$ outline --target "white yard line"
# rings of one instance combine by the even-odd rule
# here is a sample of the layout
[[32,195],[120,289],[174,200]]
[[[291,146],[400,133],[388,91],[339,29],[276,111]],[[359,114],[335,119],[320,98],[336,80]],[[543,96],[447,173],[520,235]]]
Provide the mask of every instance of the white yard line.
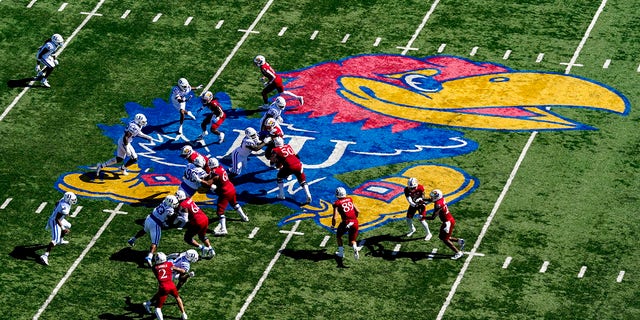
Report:
[[276,254],[269,264],[261,277],[251,293],[246,300],[244,304],[235,318],[237,320],[242,318],[242,317],[260,289],[263,283],[266,279],[273,268],[275,264],[281,255],[281,253],[286,247],[286,246],[296,232],[296,230],[300,224],[300,220],[297,220],[291,230],[287,232],[287,236]]
[[[64,49],[68,46],[71,41],[77,34],[95,14],[95,13],[101,6],[105,0],[101,0],[87,17],[83,21],[69,37],[65,39],[65,45],[55,54],[59,57],[62,53]],[[21,92],[3,112],[0,116],[0,121],[2,121],[6,116],[20,100],[26,93],[31,87],[27,86]],[[29,85],[33,84],[32,80]],[[35,0],[32,2],[35,3]]]
[[[451,302],[456,291],[463,278],[476,251],[480,245],[489,227],[508,191],[518,171],[521,164],[537,134],[535,130],[530,136],[521,153],[505,185],[479,235],[468,257],[465,261],[441,309],[436,318],[438,320],[442,319],[446,310]],[[591,32],[595,25],[606,4],[607,0],[603,0],[600,6],[593,17],[591,22],[583,37],[575,51],[573,56],[566,69],[564,74],[570,74],[572,66],[580,66],[576,62],[586,41],[589,37]]]
[[111,215],[109,217],[98,231],[91,240],[87,246],[76,260],[68,270],[64,276],[55,287],[52,292],[44,303],[39,309],[37,313],[34,315],[33,320],[37,320],[42,314],[51,302],[55,297],[61,288],[78,266],[89,251],[94,245],[113,219],[118,214],[127,213],[125,212],[119,211],[124,203],[119,203],[115,209],[116,210],[103,210],[106,212],[111,212]]
[[406,55],[409,50],[419,50],[416,48],[412,48],[412,45],[415,41],[419,35],[429,19],[431,15],[435,10],[438,4],[439,4],[439,0],[435,0],[430,9],[426,14],[423,19],[421,23],[414,33],[414,34],[405,47],[396,47],[399,49],[403,49],[402,53],[400,54],[405,55]]

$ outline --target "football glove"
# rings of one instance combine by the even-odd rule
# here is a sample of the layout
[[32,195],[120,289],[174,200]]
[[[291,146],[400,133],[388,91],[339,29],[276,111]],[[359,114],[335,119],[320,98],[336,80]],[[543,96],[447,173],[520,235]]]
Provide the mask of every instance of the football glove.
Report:
[[199,85],[196,87],[195,86],[195,90],[198,90],[203,88],[204,86],[201,84]]

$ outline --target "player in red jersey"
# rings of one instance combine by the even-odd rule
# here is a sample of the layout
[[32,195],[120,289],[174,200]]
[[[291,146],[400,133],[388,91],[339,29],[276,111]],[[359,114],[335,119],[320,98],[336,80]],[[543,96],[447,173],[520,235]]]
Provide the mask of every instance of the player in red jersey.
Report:
[[[443,195],[442,191],[438,189],[434,189],[430,194],[430,202],[434,202],[434,209],[432,215],[426,217],[427,220],[434,220],[438,216],[442,222],[442,224],[440,228],[439,237],[455,254],[450,258],[456,260],[463,256],[463,252],[465,243],[464,239],[460,238],[455,238],[451,236],[453,232],[455,224],[455,220],[449,210]],[[453,242],[457,242],[461,249],[459,249],[455,246]]]
[[167,261],[166,255],[161,252],[157,252],[155,259],[155,264],[153,268],[153,271],[158,281],[159,285],[158,290],[151,299],[142,304],[148,313],[151,313],[150,307],[154,304],[156,308],[154,312],[157,318],[158,319],[163,320],[163,314],[161,309],[167,299],[168,295],[172,295],[176,300],[182,315],[181,319],[185,320],[188,319],[182,300],[179,295],[178,290],[173,280],[173,273],[174,271],[180,274],[185,274],[185,270],[174,265],[172,261]]
[[271,165],[275,165],[279,169],[277,175],[277,182],[279,190],[278,199],[285,199],[284,186],[284,180],[288,178],[292,174],[296,176],[297,180],[303,189],[306,195],[306,201],[303,205],[309,204],[312,200],[308,185],[306,182],[306,176],[303,171],[303,165],[298,156],[289,144],[284,144],[284,140],[280,137],[273,138],[274,146],[270,160]]
[[[200,208],[183,190],[178,190],[175,195],[178,200],[178,208],[177,206],[178,215],[177,220],[179,228],[187,227],[184,237],[184,241],[189,244],[200,249],[202,257],[210,258],[216,255],[206,234],[209,222],[207,215]],[[196,234],[203,244],[198,243],[194,238]]]
[[220,165],[218,160],[214,157],[209,159],[208,165],[211,171],[212,186],[211,188],[215,191],[218,196],[217,207],[216,213],[220,219],[219,225],[215,231],[215,235],[219,236],[223,236],[227,234],[225,211],[229,203],[240,216],[243,222],[248,222],[249,219],[238,202],[237,202],[235,186],[233,184],[229,179],[227,171]]
[[[185,158],[188,162],[189,163],[193,163],[198,156],[200,156],[205,160],[205,164],[208,162],[209,158],[193,149],[194,148],[190,145],[184,145],[181,151],[180,157]],[[210,173],[210,170],[208,166],[203,167],[207,173]]]
[[270,159],[272,154],[273,148],[275,147],[274,143],[274,139],[277,137],[284,138],[284,133],[281,127],[275,118],[267,118],[263,123],[261,127],[260,138],[266,147],[265,154],[264,154],[267,159]]
[[284,89],[283,84],[282,78],[275,71],[266,60],[264,56],[259,55],[254,58],[253,63],[258,67],[259,67],[262,75],[261,80],[263,81],[264,87],[261,93],[263,100],[263,106],[260,107],[263,109],[268,109],[269,107],[268,94],[276,89],[279,93],[288,95],[298,100],[301,107],[304,103],[304,100],[302,96],[298,96],[290,91]]
[[211,91],[206,91],[201,97],[202,105],[201,109],[206,108],[212,111],[205,118],[202,122],[201,125],[202,132],[195,140],[200,142],[203,146],[205,144],[204,137],[208,136],[207,125],[209,125],[212,133],[219,136],[218,144],[223,143],[225,135],[224,132],[218,130],[219,128],[226,119],[226,115],[223,110],[222,107]]
[[424,200],[425,197],[423,185],[419,184],[417,178],[409,178],[407,186],[404,190],[404,194],[409,204],[406,216],[406,221],[409,228],[409,231],[406,236],[411,237],[415,233],[416,229],[413,223],[413,217],[417,214],[418,218],[426,233],[425,239],[426,241],[430,240],[432,236],[425,218],[426,214],[426,203]]
[[359,251],[356,242],[359,230],[359,226],[358,219],[359,211],[353,202],[352,198],[347,197],[345,188],[338,187],[335,192],[337,199],[333,204],[332,228],[335,228],[338,215],[341,217],[341,221],[337,229],[336,233],[338,248],[336,255],[342,259],[344,256],[344,250],[342,236],[348,232],[349,245],[354,249],[354,257],[357,261],[359,258]]

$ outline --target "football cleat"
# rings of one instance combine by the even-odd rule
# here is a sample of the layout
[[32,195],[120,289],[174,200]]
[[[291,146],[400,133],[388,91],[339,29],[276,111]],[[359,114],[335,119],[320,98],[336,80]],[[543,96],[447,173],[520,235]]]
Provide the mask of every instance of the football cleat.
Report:
[[343,258],[344,256],[344,252],[337,251],[336,253],[335,251],[335,255],[340,258]]
[[465,246],[465,241],[464,239],[460,239],[459,238],[458,243],[460,247],[460,250],[463,251]]
[[196,120],[196,118],[191,111],[188,111],[187,114],[192,120]]
[[242,213],[240,215],[242,221],[245,222],[249,222],[249,219],[247,215]]
[[61,240],[59,244],[61,245],[65,245],[69,243],[69,241],[62,239]]
[[219,136],[219,140],[218,143],[220,143],[220,144],[224,142],[225,134],[224,132],[220,132]]
[[104,167],[103,163],[98,163],[96,166],[96,176],[100,176],[99,175],[101,171]]
[[424,240],[427,241],[431,240],[432,236],[432,235],[433,234],[429,233],[425,236]]
[[180,125],[178,130],[178,134],[181,135],[183,134],[183,129],[182,125]]
[[285,199],[285,194],[283,193],[279,193],[277,197],[278,199],[283,200]]
[[409,232],[405,235],[408,237],[411,237],[416,231],[416,230],[415,226],[412,225],[410,229],[409,228]]
[[214,231],[214,235],[217,236],[226,236],[228,234],[227,230],[220,230],[218,231]]
[[456,260],[462,257],[463,256],[463,252],[461,251],[460,251],[456,253],[451,257],[452,260]]
[[120,169],[121,170],[123,175],[128,175],[128,171],[125,166],[121,166]]
[[150,314],[151,314],[151,308],[150,310],[151,302],[149,301],[147,301],[143,303],[143,307],[144,307],[146,312]]
[[44,87],[49,88],[51,87],[46,78],[45,78],[41,80],[41,83]]
[[127,242],[130,247],[134,247],[135,245],[135,241],[136,239],[132,237],[133,238],[130,238]]
[[45,255],[41,255],[40,258],[41,262],[46,265],[49,266],[48,258],[49,257]]
[[354,250],[354,256],[355,260],[359,260],[360,256],[359,254],[359,250]]

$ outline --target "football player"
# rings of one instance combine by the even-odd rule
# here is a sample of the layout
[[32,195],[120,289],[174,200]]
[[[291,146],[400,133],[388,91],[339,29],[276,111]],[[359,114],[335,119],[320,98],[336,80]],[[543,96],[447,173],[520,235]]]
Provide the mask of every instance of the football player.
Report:
[[[446,246],[453,250],[455,254],[450,259],[456,260],[463,256],[463,252],[465,244],[464,239],[451,237],[456,222],[449,210],[443,195],[442,191],[438,189],[434,189],[430,194],[430,202],[434,202],[434,209],[432,215],[426,217],[427,220],[433,220],[438,216],[442,222],[439,233],[439,238],[444,242]],[[460,248],[458,249],[453,242],[457,242]]]
[[158,281],[159,286],[157,291],[150,300],[143,303],[143,306],[148,313],[152,313],[150,308],[153,304],[155,308],[154,312],[158,320],[163,320],[163,314],[161,309],[166,301],[168,295],[172,295],[176,300],[182,315],[181,319],[184,320],[188,319],[183,302],[179,294],[178,289],[173,281],[173,277],[166,275],[171,275],[175,272],[179,274],[186,274],[185,270],[179,267],[175,266],[173,262],[167,260],[167,256],[163,252],[158,252],[155,259],[155,264],[153,267],[153,271]]
[[167,256],[167,260],[173,262],[174,266],[182,269],[186,272],[181,273],[174,270],[172,275],[174,280],[177,280],[176,288],[180,290],[182,286],[186,283],[188,279],[195,276],[195,272],[191,270],[191,264],[197,262],[199,259],[198,253],[193,249],[190,249],[186,251],[181,253],[172,253]]
[[239,214],[243,222],[248,222],[249,219],[243,210],[241,206],[237,201],[235,186],[233,184],[229,179],[228,175],[224,167],[222,167],[217,159],[213,157],[209,159],[208,165],[211,170],[212,181],[214,188],[213,188],[218,196],[216,213],[219,218],[219,225],[216,229],[215,234],[218,236],[223,236],[227,234],[225,211],[229,203],[235,211]]
[[[190,145],[184,145],[181,151],[180,157],[185,158],[188,162],[189,163],[193,163],[197,157],[201,157],[205,160],[204,163],[208,163],[208,157],[194,150],[192,146]],[[205,171],[209,174],[209,170],[208,166],[205,166]]]
[[[177,85],[172,88],[172,91],[170,96],[170,100],[174,108],[180,112],[180,125],[178,131],[179,135],[182,135],[183,131],[183,124],[185,115],[187,115],[194,120],[196,119],[192,112],[186,110],[186,104],[194,95],[192,88],[186,78],[179,78]],[[201,84],[194,89],[198,90],[202,88]]]
[[278,124],[283,122],[282,114],[286,106],[286,100],[282,97],[277,97],[273,103],[271,103],[268,109],[263,116],[260,121],[261,125],[261,131],[267,130],[265,128],[267,119],[271,118],[275,119]]
[[214,96],[211,91],[206,91],[201,97],[202,105],[201,109],[206,108],[212,112],[207,114],[201,124],[202,133],[195,139],[203,145],[205,145],[204,137],[208,136],[207,126],[210,126],[211,132],[219,137],[218,142],[219,144],[223,143],[225,135],[224,132],[218,130],[221,125],[226,119],[226,115],[217,99],[216,100]]
[[275,118],[267,118],[264,122],[263,127],[263,131],[260,132],[260,138],[266,146],[265,152],[265,156],[268,160],[271,157],[274,146],[274,139],[277,137],[284,138],[284,133],[278,122]]
[[334,229],[337,221],[337,217],[341,216],[341,221],[336,231],[336,238],[338,246],[338,250],[336,254],[339,258],[344,258],[344,250],[342,236],[348,232],[349,245],[353,248],[354,253],[354,257],[357,261],[359,258],[359,252],[356,241],[359,231],[359,221],[358,223],[359,210],[353,202],[352,198],[347,197],[345,188],[337,187],[335,194],[337,199],[333,204],[332,230]]
[[244,132],[245,136],[242,141],[240,145],[232,152],[232,165],[230,169],[230,173],[234,176],[240,175],[247,162],[248,156],[253,152],[261,150],[261,148],[265,146],[265,143],[260,141],[257,133],[255,129],[251,127],[247,127]]
[[298,156],[290,145],[284,144],[284,140],[280,137],[273,138],[274,144],[274,148],[270,159],[270,163],[279,169],[277,175],[277,183],[279,190],[278,199],[285,199],[284,186],[284,180],[288,178],[292,174],[296,176],[298,182],[303,189],[306,195],[306,202],[301,205],[306,205],[311,203],[312,199],[306,179],[306,176],[303,171],[303,165]]
[[61,244],[66,244],[69,242],[62,238],[70,232],[71,224],[66,219],[69,214],[70,214],[71,206],[77,203],[77,196],[72,192],[66,192],[57,203],[50,217],[49,218],[45,229],[51,231],[51,240],[48,245],[44,254],[40,256],[41,262],[48,266],[49,264],[48,258],[54,246]]
[[409,204],[406,215],[406,221],[410,231],[405,236],[410,237],[415,233],[416,229],[413,223],[413,218],[417,213],[417,216],[426,233],[424,240],[427,241],[432,238],[432,233],[431,233],[425,218],[426,214],[426,204],[430,202],[429,198],[425,201],[424,186],[419,184],[417,178],[411,177],[408,181],[407,185],[404,189],[404,194]]
[[160,241],[163,227],[168,227],[166,222],[168,218],[174,215],[175,209],[178,205],[178,199],[173,195],[168,195],[158,206],[154,208],[153,212],[146,217],[143,229],[139,230],[136,234],[127,241],[130,247],[135,246],[135,241],[139,238],[148,233],[151,241],[150,250],[145,260],[150,267],[152,266],[152,259],[153,255],[156,251]]
[[284,90],[282,78],[275,71],[266,60],[264,56],[258,54],[253,61],[256,66],[259,67],[262,75],[260,79],[263,83],[264,87],[261,93],[263,100],[263,104],[261,107],[263,110],[269,108],[268,98],[268,94],[273,91],[277,90],[279,94],[285,94],[295,98],[299,101],[301,107],[304,103],[303,96],[299,96],[287,90]]
[[192,163],[187,164],[185,171],[182,178],[182,182],[178,189],[185,192],[188,197],[192,197],[197,191],[201,191],[205,193],[210,189],[216,188],[211,183],[209,179],[209,175],[205,169],[206,165],[204,157],[198,155]]
[[[184,237],[184,241],[189,244],[200,249],[203,257],[211,258],[216,255],[206,234],[209,222],[208,217],[192,199],[186,195],[184,191],[178,190],[175,195],[179,202],[178,207],[178,216],[177,220],[179,224],[179,228],[187,227]],[[203,244],[198,243],[194,238],[196,234]]]
[[[135,115],[134,119],[129,122],[117,144],[116,156],[105,162],[101,162],[97,164],[96,177],[98,177],[102,169],[117,163],[123,162],[123,164],[120,168],[124,176],[128,174],[127,168],[137,162],[138,158],[137,154],[131,143],[135,137],[143,138],[149,141],[154,141],[154,139],[148,135],[142,132],[142,128],[147,125],[147,119],[145,115],[141,113]],[[125,157],[129,159],[125,163],[124,161]]]
[[36,55],[36,65],[35,70],[37,74],[34,80],[41,81],[42,85],[48,88],[51,87],[47,79],[59,62],[55,53],[64,45],[64,38],[59,34],[54,34],[51,38],[47,39],[39,49]]

